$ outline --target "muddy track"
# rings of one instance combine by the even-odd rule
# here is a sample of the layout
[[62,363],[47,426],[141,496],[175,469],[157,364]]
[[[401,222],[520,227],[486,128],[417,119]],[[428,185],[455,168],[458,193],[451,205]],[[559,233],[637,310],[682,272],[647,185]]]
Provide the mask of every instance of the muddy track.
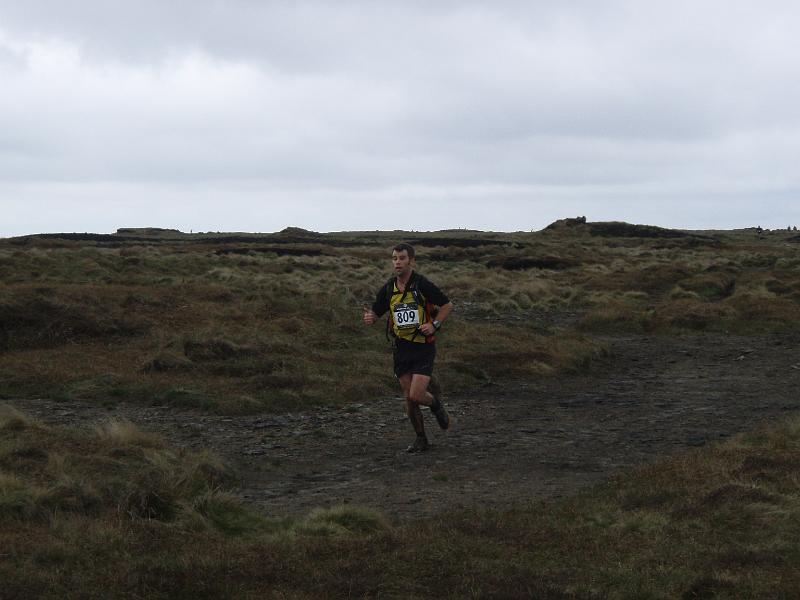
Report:
[[429,414],[425,417],[433,447],[421,456],[403,452],[413,435],[397,398],[378,399],[372,404],[294,414],[249,417],[218,417],[168,408],[119,404],[113,411],[82,403],[41,400],[9,401],[20,409],[47,422],[87,426],[110,417],[128,419],[167,438],[173,444],[194,449],[210,448],[236,467],[241,479],[239,494],[271,516],[302,515],[313,507],[349,503],[374,507],[397,519],[433,514],[454,507],[500,507],[529,500],[569,494],[618,470],[688,448],[711,443],[799,409],[800,335],[745,337],[705,335],[699,336],[610,338],[611,357],[595,373],[491,386],[445,399],[455,423],[449,432],[440,432]]

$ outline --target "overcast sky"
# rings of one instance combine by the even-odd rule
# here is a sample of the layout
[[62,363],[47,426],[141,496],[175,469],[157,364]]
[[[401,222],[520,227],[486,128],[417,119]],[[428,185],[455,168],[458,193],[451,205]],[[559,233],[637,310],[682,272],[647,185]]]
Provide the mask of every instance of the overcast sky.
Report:
[[0,236],[59,231],[113,232],[119,227],[156,226],[198,231],[276,231],[291,225],[319,231],[392,229],[431,230],[460,227],[502,231],[539,229],[558,218],[585,215],[590,221],[615,220],[693,229],[800,225],[800,2],[767,0],[617,1],[418,1],[98,0],[90,1],[0,0]]

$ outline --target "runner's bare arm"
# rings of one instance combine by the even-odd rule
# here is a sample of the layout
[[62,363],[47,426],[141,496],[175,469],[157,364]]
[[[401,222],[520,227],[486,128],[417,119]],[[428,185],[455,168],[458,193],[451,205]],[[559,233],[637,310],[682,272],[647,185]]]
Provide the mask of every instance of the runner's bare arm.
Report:
[[[436,319],[440,324],[444,322],[452,311],[453,309],[453,305],[451,301],[446,304],[441,306],[437,314]],[[420,331],[425,335],[433,335],[436,331],[436,329],[432,323],[426,323],[420,326]]]
[[448,303],[440,307],[436,319],[442,324],[448,317],[451,313],[454,307],[452,302],[448,302]]

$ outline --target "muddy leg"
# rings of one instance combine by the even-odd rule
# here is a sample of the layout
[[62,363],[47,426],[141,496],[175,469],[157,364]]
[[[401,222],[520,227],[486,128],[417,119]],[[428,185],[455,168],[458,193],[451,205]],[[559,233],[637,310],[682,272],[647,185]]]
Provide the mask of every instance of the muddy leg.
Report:
[[416,375],[407,374],[400,377],[399,379],[404,392],[404,401],[405,409],[416,435],[415,442],[406,449],[410,452],[419,452],[428,449],[428,442],[424,428],[424,420],[422,412],[420,408],[420,404],[426,404],[433,399],[424,391],[427,386],[427,377]]
[[415,432],[419,436],[426,437],[424,426],[424,421],[422,412],[418,404],[414,403],[407,403],[407,410],[409,419]]

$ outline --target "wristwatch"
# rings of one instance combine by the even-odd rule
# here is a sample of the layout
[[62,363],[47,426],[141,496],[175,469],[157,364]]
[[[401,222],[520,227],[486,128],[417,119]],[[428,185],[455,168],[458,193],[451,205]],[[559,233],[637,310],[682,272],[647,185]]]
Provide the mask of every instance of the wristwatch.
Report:
[[441,325],[441,322],[438,320],[433,320],[432,324],[436,330],[440,329]]

